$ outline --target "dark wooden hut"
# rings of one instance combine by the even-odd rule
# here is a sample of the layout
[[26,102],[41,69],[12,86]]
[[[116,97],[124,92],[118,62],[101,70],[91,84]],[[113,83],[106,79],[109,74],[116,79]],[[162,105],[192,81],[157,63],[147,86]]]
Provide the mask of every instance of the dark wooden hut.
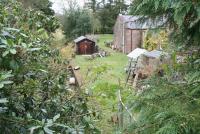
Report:
[[91,40],[84,36],[82,36],[78,38],[74,40],[74,41],[76,45],[75,49],[76,47],[76,54],[83,55],[87,55],[95,53],[97,51],[96,47],[97,49],[95,42]]

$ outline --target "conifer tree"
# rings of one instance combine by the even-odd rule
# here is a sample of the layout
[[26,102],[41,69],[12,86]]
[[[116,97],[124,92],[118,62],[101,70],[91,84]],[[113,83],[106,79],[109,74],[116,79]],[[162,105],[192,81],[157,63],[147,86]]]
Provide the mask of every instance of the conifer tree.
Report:
[[200,113],[200,54],[199,52],[200,48],[199,43],[200,45],[200,30],[200,2],[197,0],[190,1],[182,0],[133,0],[131,8],[131,14],[138,15],[154,19],[159,17],[161,18],[165,17],[167,25],[171,32],[170,44],[175,48],[182,48],[182,50],[185,54],[186,60],[184,64],[176,63],[176,50],[171,50],[175,52],[171,55],[174,63],[170,66],[171,65],[164,65],[165,75],[162,77],[155,76],[141,82],[142,85],[148,85],[148,88],[146,89],[140,94],[135,95],[130,98],[129,107],[131,107],[136,116],[136,120],[128,129],[128,133],[141,134],[196,134],[200,133],[200,123],[199,121]]

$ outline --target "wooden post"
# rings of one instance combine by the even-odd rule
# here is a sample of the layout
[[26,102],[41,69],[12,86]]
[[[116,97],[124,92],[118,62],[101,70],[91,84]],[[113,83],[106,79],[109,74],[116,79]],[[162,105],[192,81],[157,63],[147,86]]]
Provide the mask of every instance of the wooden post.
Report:
[[128,69],[128,75],[126,79],[125,87],[126,87],[131,73],[132,69],[132,64],[133,58],[131,58]]
[[118,114],[119,124],[119,128],[122,129],[123,129],[123,106],[121,102],[121,94],[119,89],[118,91]]
[[133,86],[135,89],[136,87],[139,74],[139,72],[137,72],[134,79]]

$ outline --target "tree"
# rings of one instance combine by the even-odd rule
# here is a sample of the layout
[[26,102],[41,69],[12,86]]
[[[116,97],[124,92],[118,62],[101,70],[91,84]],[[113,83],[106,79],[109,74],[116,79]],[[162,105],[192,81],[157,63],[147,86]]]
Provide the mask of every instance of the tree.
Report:
[[89,11],[83,9],[77,8],[73,8],[77,6],[70,6],[70,8],[65,11],[64,20],[63,28],[67,39],[71,40],[79,36],[88,34],[92,33],[92,28],[91,19]]
[[90,2],[88,4],[88,8],[91,9],[94,15],[95,16],[97,17],[101,24],[101,33],[111,33],[113,32],[113,28],[118,15],[121,13],[121,14],[125,14],[127,10],[128,6],[126,5],[124,0],[111,0],[107,1],[103,0],[100,1],[96,0],[90,0]]
[[93,13],[91,13],[90,16],[91,18],[90,19],[92,27],[92,33],[95,34],[100,32],[101,28],[101,22],[99,20],[97,15]]
[[136,15],[143,15],[153,18],[158,17],[162,18],[164,17],[165,18],[167,23],[169,23],[171,30],[175,31],[174,35],[179,44],[182,43],[189,45],[199,45],[200,39],[198,38],[200,34],[200,31],[196,30],[200,27],[200,18],[199,20],[200,14],[199,4],[198,0],[189,1],[175,0],[170,1],[168,0],[161,1],[157,0],[152,0],[150,1],[146,0],[140,1],[142,0],[135,0],[132,4],[131,10],[131,14]]
[[159,77],[155,76],[142,82],[141,85],[148,85],[148,87],[140,94],[133,96],[132,97],[129,103],[129,105],[137,115],[137,119],[134,123],[130,125],[129,132],[139,134],[145,134],[149,133],[156,134],[195,134],[200,133],[200,124],[199,120],[200,106],[200,69],[200,54],[198,51],[200,50],[199,45],[200,41],[198,37],[200,36],[200,30],[199,32],[200,24],[200,13],[199,11],[200,7],[200,3],[196,0],[192,1],[176,0],[134,0],[132,4],[131,14],[138,15],[154,19],[161,18],[165,17],[167,25],[173,34],[170,39],[172,45],[174,45],[173,48],[177,49],[177,44],[182,47],[184,52],[189,52],[189,55],[186,55],[187,59],[185,64],[181,64],[176,62],[176,50],[170,50],[175,52],[172,54],[173,64],[171,65],[164,65],[163,69],[165,73],[163,77]]
[[99,19],[102,25],[102,33],[113,33],[113,28],[117,18],[119,14],[125,14],[127,10],[128,7],[123,0],[122,1],[120,0],[112,1],[112,0],[110,1],[106,3],[105,3],[104,7],[103,7],[98,11]]
[[91,11],[94,13],[96,13],[97,7],[97,0],[91,0],[87,3],[86,3],[88,8],[93,10]]
[[44,12],[45,15],[53,15],[56,13],[51,9],[52,5],[52,1],[51,3],[49,0],[27,0],[29,1],[25,0],[17,0],[19,1],[27,8],[31,7],[32,8],[37,9],[35,10],[39,10],[43,12]]

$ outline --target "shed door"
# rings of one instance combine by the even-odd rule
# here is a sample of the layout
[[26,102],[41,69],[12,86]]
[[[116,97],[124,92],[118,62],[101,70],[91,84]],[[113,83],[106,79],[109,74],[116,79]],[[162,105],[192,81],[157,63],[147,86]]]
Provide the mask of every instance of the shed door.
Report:
[[92,46],[92,42],[85,42],[87,41],[80,43],[79,49],[79,53],[82,54],[92,54],[93,47]]

